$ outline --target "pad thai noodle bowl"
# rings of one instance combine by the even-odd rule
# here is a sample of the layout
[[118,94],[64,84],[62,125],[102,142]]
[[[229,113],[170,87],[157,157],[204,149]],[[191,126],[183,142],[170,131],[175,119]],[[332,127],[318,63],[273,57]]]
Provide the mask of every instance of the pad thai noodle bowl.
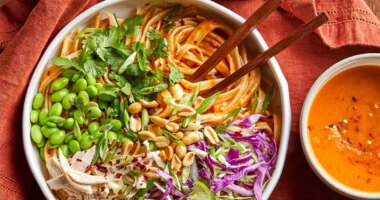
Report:
[[91,25],[83,29],[75,28],[63,39],[60,55],[51,59],[53,64],[44,71],[32,104],[30,135],[48,171],[47,185],[59,199],[258,199],[262,199],[262,193],[274,169],[280,132],[279,117],[270,110],[271,98],[276,91],[273,83],[261,75],[260,69],[256,69],[222,91],[204,99],[201,94],[244,65],[252,57],[243,44],[238,46],[199,82],[188,82],[185,77],[193,74],[235,30],[220,21],[202,15],[196,6],[171,4],[167,5],[146,4],[136,9],[135,15],[121,18],[105,9],[93,17]]

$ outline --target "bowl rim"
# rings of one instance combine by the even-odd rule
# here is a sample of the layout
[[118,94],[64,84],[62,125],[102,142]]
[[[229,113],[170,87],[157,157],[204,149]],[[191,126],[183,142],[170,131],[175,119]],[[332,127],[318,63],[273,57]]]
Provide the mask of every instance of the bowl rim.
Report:
[[[44,52],[38,63],[30,80],[24,102],[23,111],[22,130],[23,128],[23,146],[25,155],[30,169],[41,190],[47,199],[56,199],[52,192],[48,187],[45,179],[40,170],[41,166],[35,164],[35,156],[34,154],[35,148],[30,139],[30,125],[29,110],[31,110],[31,103],[36,91],[36,87],[31,87],[38,85],[39,80],[51,57],[51,53],[60,43],[63,37],[78,24],[95,13],[112,5],[124,2],[125,4],[129,0],[108,0],[99,3],[91,7],[80,14],[72,20],[66,25],[59,32],[50,43]],[[291,117],[290,102],[289,95],[288,84],[276,59],[273,57],[268,60],[270,68],[272,71],[274,79],[276,80],[279,91],[282,115],[281,134],[276,163],[271,179],[266,186],[263,192],[263,199],[268,199],[277,184],[282,172],[285,162],[290,135]],[[235,22],[241,24],[246,20],[243,17],[215,2],[207,0],[188,0],[211,8],[216,11],[224,14],[226,18]],[[255,40],[259,49],[262,51],[269,49],[267,45],[260,33],[255,28],[249,37]],[[171,0],[162,0],[165,1],[174,2]],[[173,0],[180,3],[180,0]]]
[[379,60],[379,63],[373,63],[374,66],[380,67],[380,57],[380,53],[368,53],[364,54],[361,54],[346,58],[336,63],[330,67],[323,73],[319,76],[310,89],[306,97],[301,111],[299,128],[300,132],[300,138],[302,146],[303,151],[308,162],[310,166],[314,172],[319,178],[323,182],[335,191],[343,195],[351,198],[362,199],[380,199],[380,192],[366,192],[357,190],[349,187],[343,184],[329,175],[327,171],[323,168],[317,159],[315,154],[313,152],[308,135],[307,130],[307,120],[311,105],[315,97],[323,86],[336,75],[346,70],[353,68],[362,67],[366,65],[362,64],[354,65],[361,61],[367,61],[365,60],[375,59]]

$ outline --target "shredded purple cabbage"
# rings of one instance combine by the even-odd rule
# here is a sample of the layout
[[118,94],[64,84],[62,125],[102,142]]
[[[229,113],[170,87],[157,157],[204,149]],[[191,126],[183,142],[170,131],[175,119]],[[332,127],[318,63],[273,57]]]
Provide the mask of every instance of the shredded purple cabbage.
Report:
[[161,177],[167,181],[168,187],[166,191],[157,198],[159,200],[164,200],[172,191],[174,187],[173,180],[173,178],[168,174],[162,171],[163,170],[156,169],[157,174]]

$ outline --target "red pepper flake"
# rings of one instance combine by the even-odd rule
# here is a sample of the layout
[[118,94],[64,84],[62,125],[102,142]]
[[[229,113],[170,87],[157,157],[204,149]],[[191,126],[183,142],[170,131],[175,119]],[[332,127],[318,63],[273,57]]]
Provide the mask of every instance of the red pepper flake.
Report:
[[146,171],[146,167],[143,165],[142,164],[140,168],[141,170],[141,171],[145,172]]
[[82,127],[86,129],[87,128],[87,124],[83,123],[82,126]]
[[308,126],[308,130],[313,130],[313,126]]
[[181,171],[177,171],[176,175],[177,173],[177,176],[181,176],[182,174],[182,172]]
[[146,156],[145,152],[142,156],[143,159],[147,158],[147,154]]
[[149,160],[146,160],[142,163],[145,165],[149,164]]
[[102,192],[104,191],[106,187],[104,186],[103,186],[100,188]]
[[123,175],[121,173],[117,173],[117,175],[116,173],[114,177],[117,179],[118,179]]
[[108,161],[108,163],[110,166],[114,166],[113,165],[112,161]]
[[125,128],[123,128],[123,132],[126,133],[127,133],[127,129]]
[[122,190],[121,189],[118,191],[118,195],[121,195],[122,194]]
[[141,163],[137,162],[136,165],[137,167],[141,166]]
[[118,159],[117,161],[116,159],[116,164],[119,164],[120,163],[120,159]]
[[234,132],[233,135],[239,137],[244,136],[239,132]]
[[82,160],[78,158],[75,160],[78,162],[82,162]]
[[105,173],[109,172],[108,171],[108,169],[106,167],[100,166],[98,164],[97,168],[100,172]]
[[88,165],[85,170],[85,172],[89,172],[92,168],[91,165]]
[[69,112],[66,111],[62,112],[62,116],[63,118],[67,118],[68,117],[68,113]]
[[132,162],[137,162],[139,160],[136,158],[137,157],[133,158]]
[[352,101],[357,102],[358,100],[359,99],[355,96],[353,96],[352,99]]

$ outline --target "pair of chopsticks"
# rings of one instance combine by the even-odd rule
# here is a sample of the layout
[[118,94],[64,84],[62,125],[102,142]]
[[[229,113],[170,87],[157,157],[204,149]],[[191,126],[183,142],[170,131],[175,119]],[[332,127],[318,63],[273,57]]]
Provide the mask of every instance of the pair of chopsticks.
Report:
[[[296,41],[313,32],[317,28],[329,20],[325,13],[321,13],[309,22],[298,28],[283,39],[267,50],[261,53],[255,57],[245,65],[216,85],[202,94],[203,97],[207,97],[217,92],[222,90],[239,79],[264,63],[269,59],[288,47]],[[252,31],[256,25],[260,23],[270,15],[275,10],[280,6],[282,0],[267,0],[257,11],[250,16],[242,26],[228,39],[213,53],[195,73],[187,78],[190,81],[195,82],[199,81],[213,69],[220,61],[246,38]]]

